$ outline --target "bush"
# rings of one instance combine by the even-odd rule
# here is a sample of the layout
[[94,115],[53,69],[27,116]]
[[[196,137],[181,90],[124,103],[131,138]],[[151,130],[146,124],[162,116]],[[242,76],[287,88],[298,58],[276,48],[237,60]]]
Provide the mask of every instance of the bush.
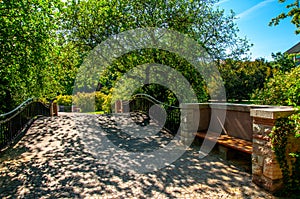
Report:
[[107,113],[111,113],[112,107],[111,109],[112,95],[110,94],[102,96],[104,97],[104,101],[102,105],[102,110]]
[[74,97],[74,105],[80,107],[81,111],[82,112],[94,112],[96,110],[95,108],[96,102],[95,104],[91,103],[89,103],[95,101],[95,93],[77,93]]
[[[107,95],[103,93],[98,91],[99,92],[87,93],[77,93],[74,97],[74,104],[80,108],[82,112],[91,112],[98,111],[111,112],[111,104],[110,106],[111,100],[111,95],[109,94]],[[94,104],[89,102],[94,102],[92,101],[96,102]]]
[[111,111],[111,94],[106,95],[106,94],[103,93],[98,91],[99,92],[95,92],[95,101],[96,111],[103,111],[107,113],[110,113]]
[[55,101],[53,102],[55,102],[59,105],[64,106],[72,106],[72,95],[60,95],[58,96],[57,96]]
[[257,90],[256,91],[252,97],[252,99],[257,100],[261,100],[262,105],[263,104],[274,105],[288,105],[299,106],[300,104],[300,68],[299,66],[297,67],[290,70],[292,71],[285,73],[284,73],[280,71],[275,74],[274,77],[269,79],[265,84],[263,89]]

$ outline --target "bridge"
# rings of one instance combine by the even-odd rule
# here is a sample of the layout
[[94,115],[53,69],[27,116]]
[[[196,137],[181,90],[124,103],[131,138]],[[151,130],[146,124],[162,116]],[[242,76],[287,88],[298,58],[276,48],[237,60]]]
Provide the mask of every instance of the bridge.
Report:
[[[247,198],[254,196],[260,198],[271,198],[271,195],[251,182],[251,174],[236,163],[221,159],[218,155],[213,153],[200,160],[199,155],[199,146],[193,145],[188,148],[182,156],[159,169],[145,172],[136,169],[142,163],[136,160],[148,156],[149,152],[165,147],[175,136],[163,129],[154,134],[148,133],[146,137],[141,134],[137,136],[127,136],[136,134],[136,126],[131,129],[127,116],[121,114],[117,115],[97,115],[78,113],[61,113],[57,116],[47,116],[50,112],[38,113],[39,117],[31,120],[30,124],[16,141],[0,153],[0,198],[51,198],[55,197],[72,198],[83,198],[87,197],[102,198],[212,198],[228,197]],[[146,124],[145,133],[158,127],[155,121],[151,120]],[[127,128],[127,134],[119,129],[117,123]],[[135,118],[144,118],[144,114],[134,115]],[[132,159],[133,152],[137,157]],[[143,120],[139,125],[144,125]],[[120,150],[116,151],[116,145]]]

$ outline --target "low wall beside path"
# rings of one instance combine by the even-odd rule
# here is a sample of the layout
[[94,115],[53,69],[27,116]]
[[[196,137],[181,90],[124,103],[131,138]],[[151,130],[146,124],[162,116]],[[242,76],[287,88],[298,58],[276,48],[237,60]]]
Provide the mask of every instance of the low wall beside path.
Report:
[[[190,117],[188,121],[188,126],[194,125],[198,122],[191,119],[195,116],[190,114],[195,114],[199,113],[200,117],[196,131],[201,132],[209,130],[214,132],[214,130],[210,123],[212,120],[212,109],[214,113],[214,117],[219,117],[217,118],[213,118],[214,122],[219,123],[220,127],[224,133],[234,137],[240,138],[245,140],[252,141],[252,133],[253,135],[252,126],[252,119],[250,115],[250,109],[255,109],[268,108],[272,106],[262,105],[252,105],[242,104],[220,103],[185,103],[180,105],[182,113],[181,115],[186,115],[183,112],[189,112]],[[223,122],[218,118],[222,118],[225,117],[225,119]],[[194,131],[190,133],[195,133]]]
[[[182,103],[179,108],[180,110],[178,121],[176,119],[176,123],[180,123],[180,138],[182,143],[189,144],[193,142],[196,132],[214,132],[218,136],[221,134],[226,134],[234,143],[238,140],[243,140],[248,143],[250,147],[249,154],[251,154],[252,164],[252,181],[256,184],[272,192],[279,190],[283,187],[283,183],[281,170],[277,161],[276,156],[272,149],[271,140],[269,136],[276,121],[280,118],[287,117],[295,112],[292,107],[284,106],[255,105],[243,104],[221,103]],[[115,111],[117,114],[130,111],[124,108],[128,101],[121,101],[115,104]],[[298,146],[300,152],[300,143],[299,139],[289,139],[287,149],[296,146]],[[204,146],[205,149],[204,154],[209,153],[213,146],[208,147]],[[290,168],[292,161],[288,160]]]
[[[194,139],[195,132],[214,131],[215,128],[222,132],[216,132],[253,142],[252,158],[252,181],[256,184],[272,192],[282,188],[282,173],[272,148],[271,140],[269,135],[277,119],[287,117],[295,111],[292,107],[282,106],[254,105],[221,103],[185,103],[180,105],[181,111],[181,138],[183,142],[188,143],[187,140]],[[289,142],[290,145],[298,145],[292,142],[300,141],[295,139]],[[300,149],[300,142],[299,145],[299,151]]]

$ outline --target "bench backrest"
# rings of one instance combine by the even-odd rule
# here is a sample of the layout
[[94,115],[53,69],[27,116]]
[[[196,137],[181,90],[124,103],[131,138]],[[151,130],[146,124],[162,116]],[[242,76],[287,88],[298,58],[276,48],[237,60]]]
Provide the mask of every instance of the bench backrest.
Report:
[[[252,141],[252,136],[253,132],[252,127],[252,118],[250,115],[250,110],[253,108],[266,108],[271,106],[255,105],[240,104],[222,103],[197,103],[193,104],[189,104],[189,108],[194,107],[195,109],[198,108],[200,113],[200,118],[199,122],[198,131],[205,131],[208,129],[211,119],[211,114],[212,108],[216,114],[214,115],[224,114],[224,109],[226,109],[225,114],[226,112],[226,117],[225,122],[222,126],[223,130],[223,133],[239,138],[250,141]],[[218,121],[217,119],[214,121]]]

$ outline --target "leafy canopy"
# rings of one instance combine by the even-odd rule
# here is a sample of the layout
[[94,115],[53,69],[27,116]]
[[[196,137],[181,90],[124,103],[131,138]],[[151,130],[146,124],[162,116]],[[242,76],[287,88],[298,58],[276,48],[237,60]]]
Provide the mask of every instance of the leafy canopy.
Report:
[[[246,39],[239,38],[237,35],[238,29],[234,21],[234,13],[225,16],[224,10],[215,9],[213,6],[216,1],[212,0],[194,0],[190,1],[182,0],[172,0],[168,1],[160,0],[156,1],[148,0],[141,1],[129,0],[113,0],[109,1],[101,0],[90,0],[86,1],[69,1],[63,10],[62,29],[61,34],[69,41],[73,41],[82,47],[82,50],[89,51],[106,39],[123,31],[139,28],[152,27],[164,28],[177,31],[181,33],[186,34],[197,41],[215,58],[238,57],[246,53],[250,46]],[[225,53],[231,51],[230,55]]]
[[[279,22],[286,18],[291,18],[291,23],[295,25],[296,28],[295,33],[298,34],[300,33],[300,13],[299,0],[294,0],[294,2],[287,5],[286,6],[287,9],[289,9],[289,11],[285,13],[284,12],[280,14],[276,17],[271,20],[269,24],[270,26],[274,25],[275,26],[279,24]],[[279,3],[284,3],[287,1],[285,0],[278,0]]]
[[[156,1],[148,0],[141,1],[129,0],[113,0],[109,1],[89,0],[87,1],[71,1],[67,2],[62,13],[61,25],[62,31],[60,31],[61,37],[74,44],[78,49],[82,58],[99,44],[112,36],[124,31],[139,28],[155,27],[160,28],[164,28],[177,31],[188,36],[196,41],[215,59],[222,59],[230,57],[235,59],[239,58],[247,52],[250,46],[246,39],[237,37],[238,28],[234,22],[234,13],[225,16],[224,10],[217,9],[213,7],[216,1],[212,0],[202,1],[198,0],[192,1],[181,0],[177,1],[173,0],[168,1],[160,0]],[[118,59],[100,79],[101,87],[107,91],[114,87],[114,83],[125,73],[132,68],[140,64],[151,63],[156,63],[168,65],[183,73],[186,78],[190,80],[192,85],[196,91],[199,99],[203,101],[207,100],[206,88],[202,79],[185,60],[180,59],[177,55],[157,49],[143,49],[143,50],[131,52]],[[155,93],[163,93],[161,89]],[[159,89],[158,87],[152,86],[153,89]],[[146,87],[148,91],[150,87]]]

